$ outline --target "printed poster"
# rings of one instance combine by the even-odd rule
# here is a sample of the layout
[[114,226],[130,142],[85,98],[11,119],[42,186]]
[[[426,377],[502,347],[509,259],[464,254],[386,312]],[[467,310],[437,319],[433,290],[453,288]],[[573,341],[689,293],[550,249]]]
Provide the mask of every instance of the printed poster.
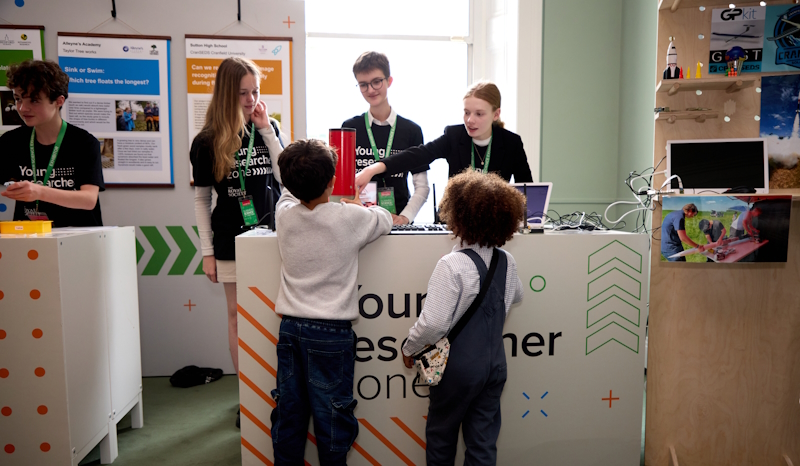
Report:
[[800,190],[800,142],[800,75],[794,74],[781,76],[766,76],[762,77],[760,136],[766,140],[768,145],[769,189],[787,189]]
[[171,38],[167,37],[102,35],[58,33],[59,64],[70,77],[70,93],[62,111],[62,117],[67,121],[90,132],[100,141],[104,181],[106,185],[140,186],[145,185],[174,185],[172,163],[169,64]]
[[7,87],[7,78],[6,73],[10,65],[30,59],[44,60],[44,49],[43,40],[44,26],[12,27],[0,26],[0,109],[0,134],[16,128],[24,123],[17,113],[12,90]]
[[762,72],[784,71],[797,71],[800,67],[800,5],[790,5],[766,6],[765,35],[763,54]]
[[186,35],[186,57],[187,74],[189,142],[201,131],[205,123],[206,111],[211,100],[217,69],[225,58],[236,56],[250,59],[258,66],[261,73],[260,90],[260,99],[267,105],[269,116],[277,120],[282,134],[288,139],[293,139],[292,77],[292,38],[234,37],[228,36],[217,37],[210,36]]
[[744,7],[740,8],[713,9],[712,17],[708,74],[722,74],[726,72],[729,62],[745,57],[745,61],[740,72],[760,72],[762,67],[762,50],[764,39],[766,7]]
[[[787,262],[792,195],[748,195],[730,196],[662,196],[661,248],[661,262],[696,262],[719,263],[754,262]],[[680,238],[681,225],[686,236],[697,245],[703,246],[702,251]]]

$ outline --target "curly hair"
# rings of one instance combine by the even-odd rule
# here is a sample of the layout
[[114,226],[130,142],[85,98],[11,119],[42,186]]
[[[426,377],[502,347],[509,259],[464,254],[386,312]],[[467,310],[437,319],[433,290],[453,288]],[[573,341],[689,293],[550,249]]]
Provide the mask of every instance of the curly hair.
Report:
[[466,170],[450,179],[440,205],[440,216],[455,236],[461,239],[464,244],[475,244],[486,247],[500,247],[510,240],[519,227],[525,216],[526,202],[523,195],[495,173],[484,174],[470,169]]
[[335,174],[338,155],[335,150],[320,140],[312,139],[298,140],[290,144],[279,156],[278,163],[283,184],[294,196],[303,201],[309,202],[321,196],[327,188],[328,184]]
[[7,80],[7,86],[12,89],[17,88],[22,90],[23,96],[36,97],[43,91],[52,103],[60,96],[68,97],[69,77],[54,61],[32,60],[26,60],[21,63],[10,65],[6,72]]

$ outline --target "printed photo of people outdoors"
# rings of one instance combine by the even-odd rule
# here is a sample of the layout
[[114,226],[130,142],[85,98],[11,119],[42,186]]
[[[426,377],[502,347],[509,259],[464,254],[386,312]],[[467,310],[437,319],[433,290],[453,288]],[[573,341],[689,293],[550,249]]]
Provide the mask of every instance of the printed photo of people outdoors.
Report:
[[791,196],[748,195],[738,196],[664,196],[662,207],[662,225],[656,236],[660,233],[661,262],[711,262],[722,263],[745,262],[786,262],[788,246],[791,204]]
[[155,132],[160,131],[159,122],[159,101],[140,101],[120,100],[116,102],[116,131],[144,131]]

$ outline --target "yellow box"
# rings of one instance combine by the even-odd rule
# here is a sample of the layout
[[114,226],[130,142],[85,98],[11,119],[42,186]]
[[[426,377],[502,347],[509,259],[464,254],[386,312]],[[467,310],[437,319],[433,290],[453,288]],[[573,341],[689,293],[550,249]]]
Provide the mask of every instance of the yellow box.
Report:
[[34,221],[0,221],[0,234],[23,234],[44,233],[48,233],[52,231],[52,220],[36,220]]

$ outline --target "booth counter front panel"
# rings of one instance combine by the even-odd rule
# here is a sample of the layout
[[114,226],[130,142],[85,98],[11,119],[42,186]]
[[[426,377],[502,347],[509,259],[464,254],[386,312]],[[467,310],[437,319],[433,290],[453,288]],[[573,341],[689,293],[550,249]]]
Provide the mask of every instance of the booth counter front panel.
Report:
[[57,229],[53,233],[36,235],[0,235],[0,449],[0,465],[77,465],[97,444],[101,443],[101,462],[106,465],[117,457],[116,424],[127,412],[132,411],[132,427],[142,427],[141,369],[134,227],[82,230]]
[[[503,424],[498,443],[498,465],[530,464],[545,465],[585,464],[614,466],[639,463],[641,443],[649,257],[648,236],[620,233],[547,233],[515,236],[504,248],[515,257],[525,292],[523,302],[512,307],[503,330],[509,374],[501,402]],[[359,318],[353,323],[358,339],[354,391],[360,430],[347,464],[424,464],[428,387],[413,383],[417,373],[403,366],[400,347],[424,304],[429,277],[439,259],[450,251],[456,242],[446,235],[389,235],[367,246],[359,255]],[[276,235],[254,231],[236,238],[239,317],[240,396],[242,417],[242,452],[244,465],[261,465],[271,461],[270,415],[274,402],[269,394],[276,385],[276,346],[280,322],[280,309],[275,309],[280,280],[280,257]],[[311,465],[318,463],[314,442],[306,443],[306,459]],[[456,462],[463,462],[463,444]]]

